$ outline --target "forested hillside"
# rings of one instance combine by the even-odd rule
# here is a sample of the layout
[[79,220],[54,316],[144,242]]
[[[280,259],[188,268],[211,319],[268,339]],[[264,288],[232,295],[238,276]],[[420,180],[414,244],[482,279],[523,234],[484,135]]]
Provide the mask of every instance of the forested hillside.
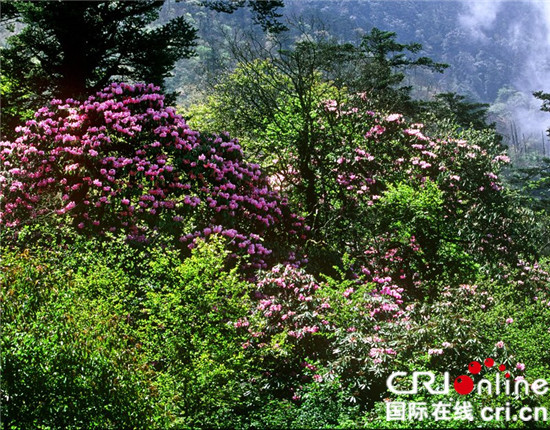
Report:
[[[550,89],[550,83],[544,71],[550,60],[550,43],[547,38],[549,9],[545,2],[515,1],[476,2],[458,1],[347,1],[307,0],[303,1],[287,1],[280,13],[295,24],[290,29],[293,38],[298,38],[304,29],[311,33],[323,32],[341,42],[355,42],[374,27],[397,33],[400,43],[420,43],[423,48],[421,54],[451,66],[442,75],[426,74],[417,71],[409,76],[417,97],[428,98],[442,92],[455,92],[464,96],[471,102],[490,104],[489,122],[495,122],[500,133],[520,157],[526,153],[548,154],[549,148],[548,138],[542,136],[544,116],[539,112],[540,102],[531,96],[534,91]],[[180,62],[174,71],[174,78],[168,81],[171,88],[181,91],[180,102],[186,105],[196,92],[204,90],[206,77],[232,66],[227,38],[245,38],[243,33],[254,32],[258,36],[259,27],[253,27],[252,15],[243,9],[232,15],[221,15],[214,12],[195,13],[200,2],[173,2],[165,5],[163,17],[191,13],[198,24],[200,37],[197,57]]]
[[364,428],[548,428],[550,374],[550,157],[550,100],[548,75],[550,15],[548,4],[535,2],[339,1],[246,0],[232,1],[4,1],[2,5],[0,184],[0,424],[4,429]]

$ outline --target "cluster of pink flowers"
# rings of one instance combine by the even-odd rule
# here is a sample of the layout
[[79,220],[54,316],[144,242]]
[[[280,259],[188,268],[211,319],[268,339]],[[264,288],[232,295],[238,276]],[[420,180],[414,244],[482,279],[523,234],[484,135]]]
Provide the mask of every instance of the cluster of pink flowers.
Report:
[[[317,371],[316,366],[308,365],[307,359],[318,359],[323,366],[354,368],[358,364],[363,370],[362,374],[369,375],[373,366],[380,370],[398,355],[398,345],[392,337],[410,323],[406,311],[402,308],[403,300],[401,295],[403,288],[396,286],[390,276],[366,276],[350,283],[354,284],[337,295],[327,283],[320,283],[303,269],[290,265],[277,265],[263,275],[257,283],[256,304],[253,314],[246,321],[240,320],[233,325],[247,329],[250,337],[244,348],[256,347],[264,350],[269,345],[273,345],[274,339],[283,340],[293,351],[292,356],[285,356],[275,352],[275,358],[281,368],[290,369],[299,381],[302,370]],[[349,314],[349,318],[339,318],[338,311]],[[322,377],[312,377],[320,383]]]
[[164,98],[153,85],[113,84],[83,102],[53,100],[49,106],[39,109],[34,118],[18,129],[19,137],[13,142],[0,142],[0,191],[2,195],[0,225],[17,228],[39,217],[53,213],[67,217],[79,231],[101,234],[107,231],[123,231],[134,240],[146,240],[161,229],[192,247],[193,239],[216,233],[228,237],[242,250],[262,260],[271,252],[261,239],[281,223],[286,223],[285,227],[272,234],[306,238],[303,218],[292,216],[283,200],[271,190],[258,165],[245,162],[240,144],[226,135],[206,137],[191,129],[174,109],[164,106]]
[[[443,246],[447,237],[461,237],[460,248],[464,255],[495,254],[517,258],[516,248],[521,248],[520,235],[509,228],[513,220],[508,213],[503,213],[496,222],[489,224],[483,221],[494,207],[506,207],[506,199],[499,174],[501,167],[509,161],[501,146],[486,135],[465,132],[461,137],[447,135],[438,137],[428,135],[423,124],[409,124],[402,115],[395,113],[387,115],[369,111],[363,96],[342,105],[332,100],[325,103],[321,123],[325,125],[323,139],[336,148],[334,156],[327,162],[336,194],[322,198],[329,202],[338,199],[333,205],[335,219],[354,220],[354,224],[342,223],[341,231],[357,229],[355,238],[344,245],[354,247],[346,250],[363,265],[362,272],[369,271],[380,277],[391,276],[399,286],[407,290],[418,283],[425,273],[426,253],[435,254],[434,247]],[[392,217],[392,205],[399,204],[397,200],[388,203],[388,190],[400,190],[403,184],[422,195],[423,190],[438,196],[432,205],[434,212],[415,225],[416,217],[412,216],[404,220],[416,241],[409,245],[405,243],[406,237],[396,237],[393,233],[387,234]],[[375,245],[377,252],[376,261],[372,258],[365,260],[363,250]],[[375,232],[368,220],[379,220],[380,230]],[[366,224],[370,225],[368,234],[360,230]],[[444,224],[444,228],[437,228],[434,222]],[[350,106],[366,106],[354,110]],[[407,268],[400,274],[398,267]],[[425,215],[420,213],[419,220]]]
[[505,280],[513,277],[517,285],[522,287],[525,293],[529,292],[535,301],[541,299],[550,297],[550,274],[545,270],[536,262],[530,263],[521,259],[517,262],[515,271],[504,275]]
[[[390,234],[376,236],[376,245],[369,246],[363,253],[361,260],[360,271],[365,281],[374,283],[374,287],[371,294],[375,297],[386,297],[394,300],[390,307],[395,308],[395,305],[401,306],[404,301],[405,288],[411,287],[419,276],[417,272],[409,270],[410,266],[407,262],[414,256],[422,252],[415,236],[411,236],[407,244],[400,244],[398,247]],[[377,313],[383,309],[378,309],[373,312]],[[401,310],[396,308],[399,314]]]
[[516,369],[521,371],[525,370],[525,364],[520,362],[519,361],[516,365]]
[[373,363],[375,364],[379,364],[383,362],[386,355],[387,356],[392,356],[397,354],[397,353],[394,349],[390,348],[384,348],[374,347],[370,349],[369,353],[369,357],[373,359]]
[[[258,291],[257,296],[259,301],[256,307],[257,312],[268,321],[266,331],[260,334],[270,336],[277,332],[284,332],[292,338],[301,339],[308,335],[327,330],[326,314],[330,306],[326,299],[321,299],[316,293],[321,287],[312,276],[305,273],[303,269],[296,268],[292,265],[278,265],[271,269],[257,284]],[[250,332],[255,335],[254,328],[250,327]]]
[[[333,170],[336,174],[338,183],[347,187],[351,191],[362,191],[357,194],[380,194],[380,190],[396,176],[413,181],[424,181],[429,178],[437,182],[443,190],[449,192],[449,200],[457,201],[456,195],[461,191],[476,194],[491,190],[496,191],[501,190],[500,180],[495,172],[503,164],[510,160],[503,153],[491,158],[488,150],[464,140],[443,139],[432,139],[422,133],[423,124],[415,124],[407,125],[401,114],[392,114],[384,117],[368,112],[372,115],[348,114],[346,119],[350,121],[367,119],[366,127],[370,127],[364,135],[364,141],[357,141],[354,151],[359,154],[367,154],[367,157],[339,157]],[[469,182],[459,182],[464,170],[468,171]],[[383,178],[384,182],[379,182],[376,188],[371,186],[375,183],[372,178]],[[480,174],[475,178],[471,177],[472,170]],[[381,145],[382,138],[386,144]]]

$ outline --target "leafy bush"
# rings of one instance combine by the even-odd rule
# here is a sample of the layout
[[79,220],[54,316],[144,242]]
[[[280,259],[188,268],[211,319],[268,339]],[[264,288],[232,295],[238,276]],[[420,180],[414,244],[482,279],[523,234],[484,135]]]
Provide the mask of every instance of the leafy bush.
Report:
[[295,401],[301,405],[302,396],[298,392],[313,384],[335,384],[348,394],[345,400],[351,405],[359,401],[366,402],[383,385],[387,370],[403,345],[400,339],[410,327],[408,312],[402,306],[401,294],[403,290],[391,282],[391,278],[379,278],[375,276],[369,281],[365,277],[356,280],[334,279],[329,278],[324,282],[319,282],[303,270],[288,266],[276,266],[269,272],[264,274],[257,283],[256,306],[249,318],[237,322],[238,326],[247,328],[250,338],[244,345],[260,360],[265,371],[263,378],[271,393],[277,393],[281,398]]
[[141,310],[143,317],[137,323],[137,337],[142,344],[148,361],[156,371],[155,384],[165,412],[163,427],[226,427],[235,417],[235,411],[243,395],[242,386],[254,365],[243,350],[244,336],[239,333],[233,322],[248,315],[250,285],[238,279],[236,269],[224,270],[225,258],[228,253],[218,239],[207,244],[201,241],[192,257],[175,266],[170,260],[156,261],[153,269],[169,273],[169,282],[157,284],[157,288],[147,291]]
[[129,323],[128,304],[133,301],[134,295],[129,289],[130,280],[119,270],[109,268],[99,260],[88,255],[90,267],[64,266],[62,253],[36,250],[33,254],[26,252],[19,254],[3,252],[1,284],[2,318],[2,375],[3,421],[7,428],[105,428],[138,427],[150,424],[154,409],[150,399],[153,394],[153,387],[143,370],[147,365],[138,348]]
[[120,242],[100,253],[81,240],[55,252],[37,249],[21,253],[3,250],[1,283],[2,319],[2,375],[3,419],[6,428],[78,428],[225,427],[231,422],[239,423],[239,406],[245,385],[255,366],[241,346],[246,340],[233,323],[248,314],[250,285],[238,279],[236,269],[225,268],[227,253],[221,241],[216,239],[207,244],[200,242],[192,255],[182,263],[177,253],[159,249],[137,250]]

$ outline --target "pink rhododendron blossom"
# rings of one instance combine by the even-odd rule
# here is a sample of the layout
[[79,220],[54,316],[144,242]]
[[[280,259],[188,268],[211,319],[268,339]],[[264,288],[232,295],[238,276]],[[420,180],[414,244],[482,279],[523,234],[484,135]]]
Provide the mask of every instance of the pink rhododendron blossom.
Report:
[[403,115],[396,113],[392,114],[391,114],[385,118],[386,121],[391,122],[396,122],[400,121],[403,117]]
[[[262,266],[271,252],[268,241],[287,237],[291,242],[306,239],[304,219],[291,214],[285,201],[268,187],[268,181],[256,164],[245,162],[239,142],[224,135],[206,137],[191,129],[172,107],[164,107],[164,97],[154,85],[114,83],[83,102],[71,100],[62,103],[54,100],[50,105],[37,111],[34,119],[19,129],[19,137],[13,142],[0,142],[0,161],[6,166],[16,165],[0,183],[0,192],[3,196],[0,223],[16,226],[23,220],[35,219],[43,209],[43,205],[65,200],[70,204],[51,208],[51,212],[68,217],[67,223],[74,222],[80,233],[102,235],[107,231],[122,231],[130,238],[152,238],[161,233],[158,229],[162,225],[180,244],[187,245],[184,219],[194,218],[199,236],[209,236],[217,225],[224,225],[218,232],[234,239],[232,244],[254,256],[254,265]],[[63,196],[58,201],[48,196]]]

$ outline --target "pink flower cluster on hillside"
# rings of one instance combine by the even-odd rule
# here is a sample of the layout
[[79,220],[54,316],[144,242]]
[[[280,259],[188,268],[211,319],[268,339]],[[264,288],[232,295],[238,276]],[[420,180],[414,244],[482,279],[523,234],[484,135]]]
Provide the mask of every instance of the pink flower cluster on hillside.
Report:
[[[409,122],[402,115],[372,112],[363,97],[339,104],[334,100],[327,100],[322,105],[317,125],[324,131],[320,135],[325,147],[334,148],[331,156],[326,158],[324,184],[320,198],[329,207],[331,228],[328,232],[336,243],[343,238],[341,245],[374,275],[391,276],[401,286],[412,287],[414,273],[427,274],[427,264],[431,264],[430,275],[436,276],[434,261],[429,259],[445,257],[446,261],[436,261],[447,267],[452,258],[452,270],[462,270],[465,256],[477,257],[482,254],[506,255],[511,259],[523,245],[522,238],[528,234],[514,221],[518,214],[508,195],[503,190],[503,184],[499,174],[502,167],[510,161],[496,138],[491,133],[472,131],[449,131],[436,125],[430,135],[423,124]],[[374,246],[381,257],[388,253],[391,273],[382,271],[387,268],[386,262],[373,262],[363,251]],[[496,207],[500,211],[494,222],[486,222],[494,215]],[[411,273],[397,273],[394,269],[399,266],[407,272],[412,267]],[[410,236],[415,237],[415,245],[406,243]]]
[[458,139],[433,139],[422,134],[423,124],[413,124],[407,125],[399,114],[393,114],[386,117],[380,117],[370,112],[363,114],[354,111],[345,117],[351,122],[364,122],[363,126],[370,129],[353,145],[344,149],[347,153],[341,155],[332,169],[338,184],[354,194],[349,199],[354,200],[355,194],[370,199],[371,205],[385,189],[388,183],[395,181],[409,181],[420,184],[430,179],[438,184],[448,197],[450,204],[462,205],[461,196],[479,199],[485,194],[502,189],[499,178],[495,172],[510,159],[502,154],[492,157],[489,151],[473,143]]
[[[288,265],[277,265],[263,275],[257,283],[256,305],[249,318],[234,321],[234,326],[245,328],[250,336],[243,347],[247,349],[260,348],[266,358],[270,356],[279,376],[286,375],[294,384],[309,378],[307,369],[315,371],[315,366],[304,364],[308,360],[314,360],[323,367],[337,369],[357,379],[357,371],[366,378],[381,369],[397,356],[401,346],[394,336],[410,326],[409,309],[405,308],[401,294],[403,289],[394,284],[389,277],[381,278],[374,276],[372,280],[358,279],[344,291],[335,291],[334,286],[324,282],[320,283],[303,269]],[[292,349],[292,356],[282,353]]]
[[18,129],[19,137],[13,142],[0,142],[0,190],[2,194],[0,223],[8,227],[19,227],[38,217],[54,213],[59,216],[66,216],[79,231],[103,234],[107,231],[125,231],[132,239],[145,240],[155,232],[166,232],[191,246],[194,238],[217,233],[229,238],[241,249],[261,259],[272,252],[264,246],[260,237],[282,222],[288,224],[281,230],[292,236],[303,236],[303,220],[288,213],[285,202],[271,190],[258,165],[245,162],[238,142],[225,135],[206,137],[191,129],[172,107],[164,107],[164,98],[153,85],[113,84],[84,102],[53,100],[49,106],[39,109],[34,118]]
[[[270,322],[266,329],[278,331],[288,330],[288,336],[298,339],[302,338],[309,333],[317,333],[328,324],[324,316],[330,308],[328,300],[320,298],[317,292],[320,286],[312,276],[307,274],[302,270],[289,265],[285,266],[277,265],[266,276],[257,283],[259,299],[257,310]],[[304,313],[308,314],[308,317],[304,317]]]

